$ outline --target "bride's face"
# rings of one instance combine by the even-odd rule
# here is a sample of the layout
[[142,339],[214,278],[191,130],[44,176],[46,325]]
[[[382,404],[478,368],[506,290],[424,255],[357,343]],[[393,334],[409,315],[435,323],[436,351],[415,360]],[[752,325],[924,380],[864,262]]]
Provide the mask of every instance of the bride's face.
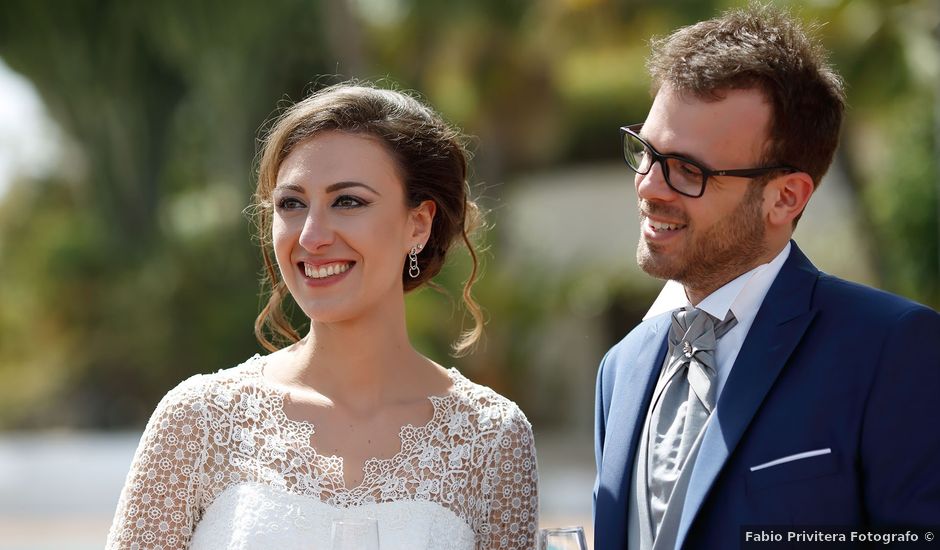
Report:
[[351,319],[403,299],[402,273],[407,254],[413,246],[426,242],[433,216],[434,203],[426,202],[414,209],[407,208],[404,187],[396,161],[376,138],[364,135],[333,131],[318,135],[297,145],[280,165],[273,194],[274,212],[272,227],[274,251],[283,280],[298,305],[314,322],[337,322]]

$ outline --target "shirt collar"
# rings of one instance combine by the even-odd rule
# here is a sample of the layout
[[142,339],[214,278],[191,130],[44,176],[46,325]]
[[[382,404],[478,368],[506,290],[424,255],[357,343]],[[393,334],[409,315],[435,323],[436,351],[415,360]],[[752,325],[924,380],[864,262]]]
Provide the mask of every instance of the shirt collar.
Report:
[[[791,245],[789,241],[771,262],[758,266],[727,283],[703,299],[697,306],[719,320],[724,320],[730,310],[740,322],[745,318],[755,316],[758,308],[789,254]],[[663,313],[691,305],[681,284],[672,280],[668,280],[649,310],[643,318],[645,320]]]

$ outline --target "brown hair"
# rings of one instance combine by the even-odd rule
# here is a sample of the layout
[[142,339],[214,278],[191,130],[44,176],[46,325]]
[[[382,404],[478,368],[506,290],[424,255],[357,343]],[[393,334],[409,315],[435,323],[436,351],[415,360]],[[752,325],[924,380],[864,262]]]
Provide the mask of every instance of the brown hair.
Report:
[[719,100],[723,90],[758,88],[765,94],[772,106],[768,145],[763,161],[765,165],[780,164],[793,166],[809,174],[817,187],[832,161],[838,143],[845,102],[842,80],[828,64],[825,50],[791,15],[769,6],[752,3],[746,8],[729,10],[720,17],[679,29],[666,37],[653,40],[647,65],[652,78],[654,95],[662,86],[703,99]]
[[463,287],[462,298],[474,321],[474,326],[459,337],[453,346],[457,356],[468,352],[483,334],[483,314],[470,292],[479,272],[478,258],[469,236],[481,223],[480,210],[468,194],[468,155],[463,134],[447,123],[434,111],[413,97],[400,91],[377,88],[370,83],[347,82],[322,89],[290,107],[276,118],[262,142],[256,191],[252,203],[264,266],[263,286],[271,290],[268,300],[255,320],[255,334],[261,345],[270,351],[299,340],[300,336],[284,312],[283,302],[289,293],[272,258],[271,226],[272,222],[271,198],[280,165],[296,145],[325,131],[340,131],[367,135],[378,139],[397,161],[404,185],[407,204],[412,208],[429,199],[437,205],[429,239],[418,255],[420,274],[417,278],[410,278],[406,261],[402,273],[403,288],[408,292],[430,281],[441,269],[451,246],[460,239],[467,247],[472,261],[471,272]]

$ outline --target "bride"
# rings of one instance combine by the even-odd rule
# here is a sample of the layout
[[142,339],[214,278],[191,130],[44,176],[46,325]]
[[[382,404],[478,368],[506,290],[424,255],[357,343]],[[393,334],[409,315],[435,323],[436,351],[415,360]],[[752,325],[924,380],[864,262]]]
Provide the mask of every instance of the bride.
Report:
[[[474,268],[462,294],[476,325],[454,345],[458,353],[466,351],[482,333],[482,314],[469,293],[478,267],[467,233],[477,216],[476,206],[467,195],[467,158],[461,137],[432,110],[406,94],[354,83],[322,89],[280,115],[263,143],[254,203],[270,298],[256,321],[255,334],[271,354],[253,357],[237,367],[188,379],[164,396],[145,429],[125,485],[109,535],[108,549],[329,549],[331,521],[344,516],[376,518],[382,550],[534,548],[537,525],[537,476],[532,428],[515,403],[416,352],[406,331],[404,293],[426,284],[441,269],[450,246],[460,240],[469,245]],[[288,293],[310,320],[309,330],[303,338],[290,325],[281,305]]]

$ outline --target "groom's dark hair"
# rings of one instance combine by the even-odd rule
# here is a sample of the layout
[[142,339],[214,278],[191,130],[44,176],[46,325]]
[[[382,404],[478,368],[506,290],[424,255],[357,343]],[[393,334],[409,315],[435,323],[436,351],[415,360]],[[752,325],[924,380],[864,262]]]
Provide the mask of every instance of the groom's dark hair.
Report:
[[831,163],[838,142],[845,101],[842,80],[828,64],[824,48],[795,18],[786,12],[770,6],[753,3],[745,8],[728,10],[719,17],[679,29],[666,37],[652,39],[652,52],[647,64],[651,76],[654,96],[662,86],[704,100],[718,100],[729,89],[760,89],[772,107],[768,145],[764,152],[763,165],[792,165],[809,174],[817,186]]

